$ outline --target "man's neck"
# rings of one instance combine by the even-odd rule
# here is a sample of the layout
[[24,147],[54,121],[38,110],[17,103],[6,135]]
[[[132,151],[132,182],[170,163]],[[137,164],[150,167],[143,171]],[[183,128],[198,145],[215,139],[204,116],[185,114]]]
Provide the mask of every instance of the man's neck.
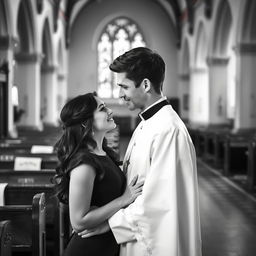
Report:
[[150,95],[150,96],[147,101],[143,109],[141,110],[143,111],[149,107],[162,98],[163,98],[163,95],[161,94],[157,94],[153,95]]

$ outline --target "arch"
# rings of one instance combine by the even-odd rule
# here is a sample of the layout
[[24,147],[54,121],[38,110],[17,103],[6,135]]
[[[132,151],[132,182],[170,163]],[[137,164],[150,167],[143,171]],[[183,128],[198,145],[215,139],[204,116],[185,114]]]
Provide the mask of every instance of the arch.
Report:
[[196,46],[195,53],[195,59],[194,57],[195,63],[195,67],[198,68],[206,68],[207,47],[207,39],[205,30],[203,22],[201,21],[198,26],[196,41],[195,48]]
[[[89,0],[85,0],[83,1],[78,1],[75,5],[70,18],[70,26],[71,28],[73,24],[76,19],[83,8],[91,2]],[[168,15],[172,22],[172,23],[176,25],[175,16],[173,9],[172,9],[170,4],[163,0],[157,0],[157,2],[165,11]],[[182,3],[186,1],[182,0],[180,0],[182,1],[181,6],[184,6],[184,3]]]
[[208,32],[205,28],[205,24],[206,20],[202,19],[196,19],[195,34],[195,40],[193,40],[193,49],[191,49],[193,52],[191,64],[192,68],[190,74],[190,78],[189,91],[190,95],[189,104],[189,122],[204,125],[209,123],[209,77],[209,70],[206,61],[208,54]]
[[255,27],[256,21],[256,14],[255,16],[256,10],[256,1],[251,1],[247,0],[243,15],[243,19],[241,33],[241,41],[248,42],[255,42],[256,40],[256,25]]
[[255,54],[256,36],[256,26],[255,28],[256,19],[255,15],[256,9],[256,1],[246,0],[240,4],[239,23],[237,37],[237,52],[236,77],[236,87],[235,96],[236,104],[234,125],[236,129],[256,127],[256,121],[255,100],[256,96],[255,77],[255,68],[256,58]]
[[183,49],[182,52],[182,64],[181,66],[182,70],[182,74],[186,74],[189,75],[190,71],[190,55],[188,39],[185,39],[184,41],[184,45],[182,49]]
[[219,5],[217,11],[216,21],[214,29],[213,40],[213,55],[216,56],[226,56],[228,51],[230,36],[233,19],[232,20],[232,15],[230,6],[227,0],[222,0]]
[[28,1],[26,0],[21,0],[18,11],[17,26],[18,35],[19,39],[19,45],[16,50],[16,51],[24,53],[31,53],[35,51],[35,39],[34,26],[32,8]]
[[4,1],[0,1],[0,36],[7,36],[9,34],[8,31],[9,30],[8,27],[8,20],[6,7]]
[[[177,25],[178,21],[176,19],[174,9],[173,11],[173,6],[169,3],[168,2],[168,1],[161,0],[157,0],[158,4],[163,8],[170,18],[173,24],[175,24],[176,28],[178,24]],[[181,0],[183,1],[185,0]]]
[[116,17],[106,24],[101,33],[97,43],[98,63],[98,93],[100,97],[107,98],[117,98],[119,93],[119,89],[116,85],[114,80],[115,78],[112,74],[108,67],[113,60],[119,55],[133,48],[140,46],[146,46],[145,39],[142,31],[136,22],[131,19],[127,17],[122,16],[120,17]]
[[50,30],[50,26],[48,18],[46,18],[44,24],[42,32],[42,51],[43,57],[42,66],[50,66],[53,62],[53,51],[51,35]]
[[52,79],[52,74],[55,70],[55,67],[53,65],[53,50],[51,34],[49,18],[47,16],[44,21],[41,40],[42,44],[41,49],[43,58],[41,64],[41,84],[40,89],[41,93],[41,97],[40,104],[41,102],[40,111],[40,117],[43,123],[47,122],[47,117],[49,117],[51,111],[48,109],[50,109],[50,105],[51,97],[58,97],[55,95],[51,95],[52,91],[51,91],[54,86],[54,82]]
[[58,49],[57,53],[58,55],[58,73],[61,74],[63,73],[64,67],[64,62],[63,49],[62,42],[60,38],[58,45]]
[[[211,101],[216,103],[210,108],[216,109],[218,108],[219,115],[217,116],[216,120],[224,122],[227,122],[227,119],[234,119],[235,103],[235,87],[236,61],[236,57],[234,52],[232,48],[234,32],[232,30],[233,20],[231,8],[230,3],[226,0],[222,0],[217,7],[214,28],[214,32],[212,36],[212,54],[213,60],[211,64],[215,64],[211,68],[211,72],[213,72],[210,83],[211,95],[215,100]],[[217,83],[215,78],[214,78],[217,74],[219,78]],[[214,73],[218,68],[218,74]],[[224,117],[221,120],[220,116]]]
[[18,96],[18,103],[19,107],[23,109],[26,113],[22,116],[21,125],[28,125],[29,120],[31,112],[29,105],[30,100],[29,95],[30,90],[31,92],[30,84],[31,86],[30,80],[28,75],[31,70],[31,62],[34,57],[33,55],[35,51],[35,25],[33,15],[33,9],[30,1],[25,0],[21,0],[17,6],[17,10],[15,22],[17,34],[17,44],[15,44],[13,49],[15,60],[15,65],[13,68],[13,77],[14,85],[17,86]]
[[60,39],[58,45],[57,55],[58,61],[58,68],[57,73],[58,77],[57,81],[58,85],[57,92],[57,109],[60,114],[60,112],[61,110],[66,98],[66,89],[64,80],[65,78],[65,72],[64,53],[64,45],[62,41],[62,39]]
[[115,41],[117,36],[123,31],[124,31],[129,38],[130,44],[131,42],[131,47],[136,47],[138,43],[142,43],[145,44],[145,36],[144,36],[142,31],[139,26],[135,21],[128,17],[122,16],[118,16],[113,19],[107,23],[101,32],[101,34],[99,38],[98,39],[98,44],[102,39],[102,38],[106,33],[109,37],[110,41],[114,42]]

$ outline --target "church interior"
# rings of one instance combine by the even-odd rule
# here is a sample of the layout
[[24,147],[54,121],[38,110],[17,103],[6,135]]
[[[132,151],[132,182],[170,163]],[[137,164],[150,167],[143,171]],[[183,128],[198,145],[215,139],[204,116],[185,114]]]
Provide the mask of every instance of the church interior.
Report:
[[119,98],[119,90],[115,78],[109,69],[110,63],[119,55],[133,48],[143,46],[154,50],[162,56],[166,65],[166,69],[163,93],[185,124],[193,141],[197,157],[198,182],[200,201],[200,212],[203,256],[256,256],[256,80],[256,1],[251,0],[69,0],[0,0],[0,256],[18,255],[61,256],[71,233],[67,206],[61,204],[52,196],[53,186],[51,178],[55,173],[57,158],[54,146],[62,132],[59,115],[64,103],[78,95],[94,91],[112,109],[117,126],[107,137],[109,145],[117,152],[122,160],[133,131],[139,123],[138,111],[129,111]]

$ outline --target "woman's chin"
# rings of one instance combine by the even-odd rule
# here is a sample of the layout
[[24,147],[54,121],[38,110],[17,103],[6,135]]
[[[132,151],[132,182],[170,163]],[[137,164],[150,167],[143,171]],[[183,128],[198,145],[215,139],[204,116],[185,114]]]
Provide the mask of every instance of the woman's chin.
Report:
[[113,122],[111,130],[115,129],[117,126],[115,122],[113,120]]
[[111,124],[108,125],[108,127],[106,127],[106,132],[108,132],[116,128],[117,125],[116,124],[113,120],[111,123]]

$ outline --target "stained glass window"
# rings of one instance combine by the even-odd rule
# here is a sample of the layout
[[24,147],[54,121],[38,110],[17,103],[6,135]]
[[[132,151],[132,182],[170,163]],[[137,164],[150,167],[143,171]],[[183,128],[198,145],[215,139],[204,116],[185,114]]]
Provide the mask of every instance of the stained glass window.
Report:
[[109,70],[109,66],[116,57],[133,48],[142,46],[146,46],[145,40],[143,35],[137,24],[134,23],[131,19],[124,17],[120,17],[113,20],[109,23],[105,27],[99,39],[98,44],[98,93],[99,97],[106,98],[118,98],[119,90],[116,84],[114,74]]

